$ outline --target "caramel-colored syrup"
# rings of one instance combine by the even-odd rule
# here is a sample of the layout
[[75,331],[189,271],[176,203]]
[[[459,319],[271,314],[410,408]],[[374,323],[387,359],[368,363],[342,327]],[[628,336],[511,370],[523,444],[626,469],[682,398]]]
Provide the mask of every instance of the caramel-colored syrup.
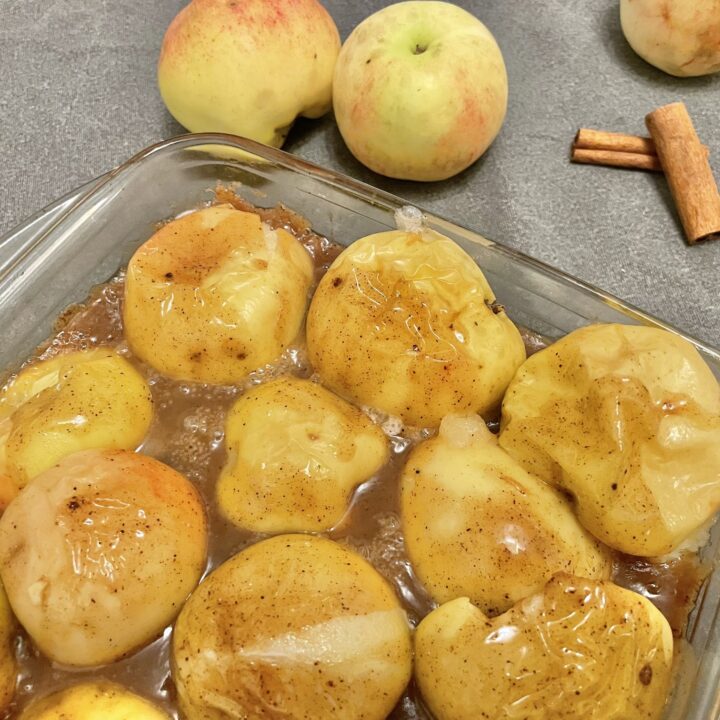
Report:
[[[181,471],[200,489],[208,510],[210,532],[208,572],[228,558],[264,536],[239,530],[222,517],[214,500],[214,486],[225,459],[223,436],[225,414],[236,398],[252,385],[285,373],[308,377],[312,374],[301,339],[284,353],[278,362],[254,372],[241,386],[225,387],[209,386],[171,380],[162,376],[133,356],[124,339],[121,309],[124,282],[122,274],[94,290],[86,303],[68,309],[59,319],[55,335],[38,351],[38,357],[50,356],[62,351],[104,345],[113,346],[137,367],[152,387],[155,411],[153,424],[141,450]],[[398,478],[408,453],[423,435],[416,433],[409,437],[391,436],[391,459],[376,475],[358,487],[345,517],[328,536],[359,551],[391,582],[414,625],[435,606],[415,576],[405,552],[399,516]],[[12,720],[31,699],[80,681],[104,678],[118,682],[162,705],[174,719],[178,717],[170,665],[171,627],[154,642],[129,657],[104,667],[84,671],[59,667],[42,656],[23,633],[16,638],[20,670],[17,697],[2,718]],[[614,581],[645,595],[663,611],[677,636],[681,636],[705,572],[692,554],[677,561],[658,564],[635,558],[617,556]],[[343,248],[313,233],[305,220],[284,208],[259,211],[263,220],[275,227],[283,227],[297,236],[314,258],[317,282]],[[392,720],[429,720],[429,716],[422,706],[412,683],[390,716]],[[218,187],[217,199],[247,211],[255,209],[229,191]],[[546,345],[536,334],[523,330],[529,355]],[[497,431],[497,420],[488,424]]]

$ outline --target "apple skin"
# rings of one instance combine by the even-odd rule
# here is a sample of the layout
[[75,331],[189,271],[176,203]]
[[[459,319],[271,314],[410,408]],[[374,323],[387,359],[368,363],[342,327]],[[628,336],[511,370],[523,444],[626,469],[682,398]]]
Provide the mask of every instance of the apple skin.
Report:
[[647,62],[669,74],[680,77],[695,77],[720,72],[720,0],[620,0],[621,25],[626,38],[635,52]]
[[164,37],[158,67],[158,82],[161,95],[170,113],[191,132],[223,132],[240,135],[277,147],[281,146],[297,115],[315,118],[325,114],[331,107],[333,69],[340,47],[340,39],[336,25],[324,7],[316,0],[193,0],[172,21]]
[[489,30],[473,15],[450,3],[425,0],[398,3],[376,12],[356,27],[342,47],[335,70],[333,85],[335,115],[342,136],[353,155],[366,166],[378,173],[394,178],[429,181],[446,179],[467,168],[481,156],[498,134],[506,113],[508,88],[506,71],[501,51]]

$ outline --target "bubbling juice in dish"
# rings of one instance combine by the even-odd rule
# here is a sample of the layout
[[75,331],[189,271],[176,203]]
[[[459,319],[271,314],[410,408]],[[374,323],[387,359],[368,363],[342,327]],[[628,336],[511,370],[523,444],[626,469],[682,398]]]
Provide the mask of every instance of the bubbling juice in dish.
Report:
[[[242,384],[234,386],[211,386],[168,379],[134,357],[125,343],[121,307],[125,279],[122,273],[94,290],[84,304],[67,309],[58,320],[56,333],[39,352],[39,357],[48,357],[67,350],[106,346],[113,347],[139,370],[151,386],[156,414],[141,451],[164,462],[188,477],[200,491],[208,510],[210,533],[207,573],[235,553],[266,537],[236,528],[220,514],[215,501],[214,487],[225,460],[224,419],[231,405],[248,388],[286,373],[303,378],[312,377],[303,337],[299,337],[277,361],[250,374]],[[392,446],[388,463],[356,490],[346,515],[327,536],[360,552],[391,583],[414,626],[435,606],[417,579],[405,552],[399,514],[398,478],[410,450],[431,432],[400,428],[398,423],[384,422]],[[84,680],[104,678],[122,684],[153,701],[177,718],[175,689],[170,674],[170,626],[157,640],[131,656],[98,669],[77,672],[51,663],[38,652],[23,633],[18,636],[16,645],[20,671],[16,699],[3,717],[7,720],[15,719],[31,699]],[[667,616],[676,637],[682,636],[698,591],[707,572],[693,554],[659,564],[619,555],[615,557],[614,581],[648,597]],[[306,221],[285,208],[257,209],[225,188],[217,188],[217,201],[232,203],[237,209],[256,212],[273,228],[281,227],[296,236],[308,251],[314,262],[314,288],[343,247],[314,233]],[[393,720],[429,719],[412,682],[389,718]],[[528,355],[543,348],[548,342],[537,334],[521,329]],[[488,426],[497,431],[497,419],[489,419]],[[373,416],[381,424],[386,418]]]

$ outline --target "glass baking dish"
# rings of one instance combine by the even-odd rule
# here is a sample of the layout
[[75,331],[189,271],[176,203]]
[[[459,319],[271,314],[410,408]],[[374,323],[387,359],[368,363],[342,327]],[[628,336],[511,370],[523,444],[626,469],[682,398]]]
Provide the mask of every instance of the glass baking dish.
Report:
[[[85,299],[92,287],[109,279],[126,265],[135,249],[151,235],[159,222],[209,201],[218,182],[230,187],[255,205],[267,207],[282,203],[307,218],[315,231],[345,245],[367,234],[395,227],[394,213],[405,204],[401,199],[283,152],[232,136],[206,134],[179,137],[150,147],[96,182],[64,197],[0,241],[0,325],[3,329],[3,341],[0,345],[0,368],[10,371],[18,366],[52,331],[55,320],[67,306]],[[693,343],[720,379],[720,352],[580,281],[430,213],[425,213],[428,225],[457,241],[481,266],[497,296],[515,322],[552,339],[592,322],[615,322],[656,326],[678,333]],[[689,623],[674,693],[666,714],[667,720],[717,720],[720,716],[720,574],[715,566],[720,537],[717,527],[702,555],[714,567]]]

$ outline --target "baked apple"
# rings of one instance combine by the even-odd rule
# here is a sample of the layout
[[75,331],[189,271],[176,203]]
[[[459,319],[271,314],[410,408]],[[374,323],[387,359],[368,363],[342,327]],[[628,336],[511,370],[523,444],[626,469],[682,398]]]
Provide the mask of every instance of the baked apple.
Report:
[[645,597],[607,582],[596,582],[561,574],[552,579],[542,591],[523,600],[499,618],[489,619],[466,598],[458,598],[439,607],[423,619],[415,634],[415,676],[424,699],[437,720],[477,720],[481,718],[536,718],[546,720],[605,720],[612,719],[657,720],[662,714],[671,677],[673,646],[672,631],[663,615]]
[[408,620],[391,587],[369,563],[349,549],[322,537],[307,535],[282,535],[253,545],[226,561],[205,579],[184,606],[173,632],[173,672],[181,711],[187,720],[225,720],[229,717],[385,720],[400,697],[411,675],[412,652]]
[[167,714],[145,699],[119,685],[106,681],[81,683],[56,692],[34,701],[21,713],[19,720],[170,720]]
[[173,378],[207,383],[230,384],[277,358],[294,339],[301,327],[307,304],[307,296],[313,277],[313,266],[310,256],[297,239],[283,229],[271,229],[256,214],[237,210],[228,205],[219,205],[192,212],[166,224],[138,249],[130,261],[127,272],[124,309],[124,320],[128,343],[137,355],[162,373]]
[[68,352],[26,367],[5,386],[0,394],[0,476],[4,476],[9,487],[18,489],[24,487],[28,481],[69,454],[88,449],[135,449],[142,441],[151,423],[153,410],[150,388],[136,369],[126,360],[110,349],[99,348],[89,350]]
[[420,444],[411,452],[401,476],[401,515],[406,548],[416,574],[434,599],[441,603],[465,595],[487,614],[493,615],[506,610],[521,599],[541,590],[554,574],[561,571],[597,579],[609,578],[611,568],[611,554],[578,524],[569,501],[544,481],[530,475],[497,444],[497,440],[478,416],[448,416],[442,420],[439,435]]
[[310,358],[324,385],[355,402],[401,418],[410,425],[438,427],[442,417],[452,412],[487,412],[498,406],[507,385],[526,355],[520,332],[496,302],[494,294],[477,264],[454,241],[429,229],[420,228],[415,231],[391,231],[367,236],[350,245],[333,263],[317,288],[308,314],[307,337]]
[[384,463],[389,455],[388,444],[383,432],[362,412],[314,382],[292,377],[283,377],[254,388],[240,397],[230,410],[226,418],[225,437],[228,459],[217,483],[217,499],[222,512],[236,525],[257,532],[321,531],[333,527],[345,514],[354,488],[375,473]]
[[580,522],[603,543],[631,555],[656,556],[671,552],[713,518],[720,504],[720,385],[691,343],[676,335],[657,328],[608,324],[589,326],[573,332],[532,357],[520,368],[507,391],[503,404],[500,443],[529,472],[573,494]]
[[43,653],[55,662],[76,666],[94,666],[111,662],[131,653],[161,633],[171,621],[199,579],[205,565],[207,542],[206,516],[202,502],[193,485],[180,474],[158,461],[134,452],[90,450],[70,455],[34,479],[13,501],[0,519],[0,573],[16,617]]

